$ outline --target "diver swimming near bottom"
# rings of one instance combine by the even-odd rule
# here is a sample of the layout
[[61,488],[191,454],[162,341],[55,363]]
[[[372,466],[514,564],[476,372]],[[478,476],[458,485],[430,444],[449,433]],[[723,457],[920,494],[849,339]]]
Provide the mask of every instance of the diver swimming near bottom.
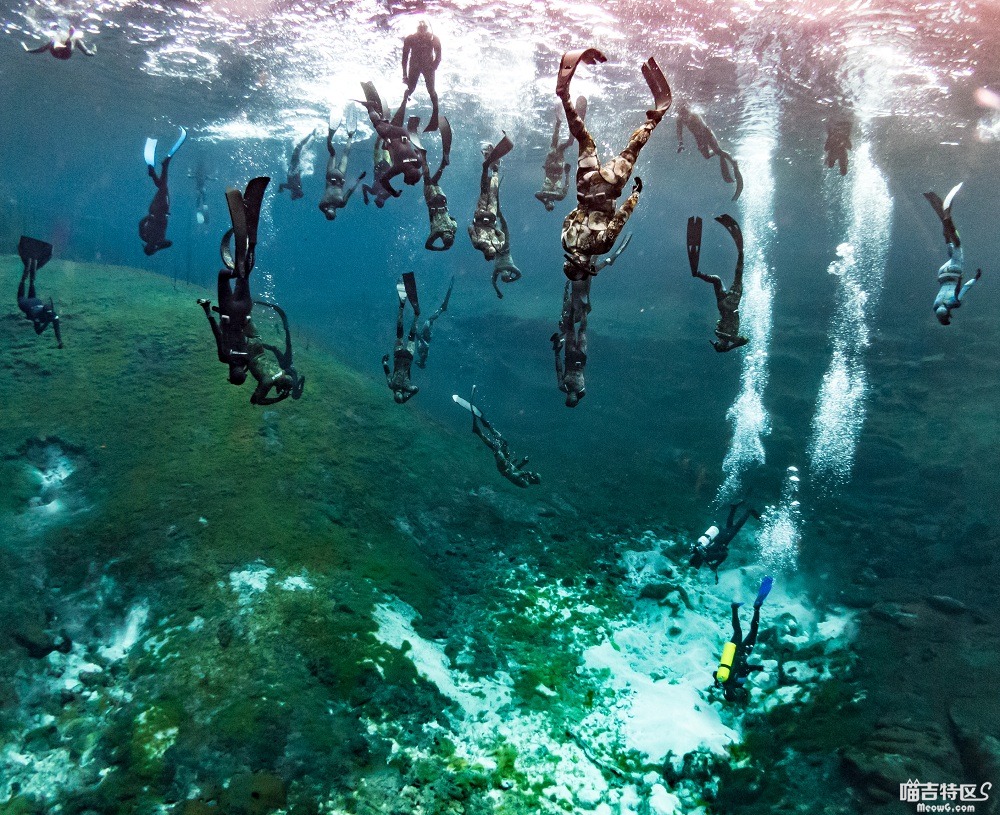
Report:
[[469,402],[456,394],[452,396],[454,402],[472,413],[472,430],[494,454],[497,470],[512,483],[521,488],[540,484],[540,476],[535,472],[524,469],[530,460],[526,457],[515,460],[508,443],[474,404],[476,389],[474,385]]
[[[725,526],[721,529],[713,524],[698,540],[692,549],[690,565],[697,570],[703,565],[708,566],[715,575],[715,584],[719,583],[718,568],[728,558],[730,544],[750,517],[760,520],[762,516],[743,499],[730,505],[730,510]],[[737,510],[745,504],[746,508],[736,517]]]
[[[38,270],[45,266],[52,256],[52,244],[37,239],[21,236],[18,246],[18,253],[23,263],[24,268],[17,292],[17,303],[26,318],[31,321],[36,334],[41,335],[47,326],[52,325],[59,350],[63,348],[60,329],[60,319],[54,308],[52,298],[46,303],[36,295],[36,275]],[[29,287],[25,293],[26,282]]]
[[718,340],[710,342],[717,352],[727,352],[747,344],[749,340],[740,334],[739,306],[742,296],[742,281],[744,265],[744,251],[742,234],[738,224],[728,213],[714,218],[731,234],[737,249],[737,259],[732,286],[727,290],[719,276],[700,273],[699,266],[702,232],[702,218],[695,216],[689,217],[687,228],[687,249],[692,276],[713,284],[720,316],[715,331]]
[[[216,342],[219,360],[229,366],[229,381],[235,385],[243,385],[249,372],[258,383],[250,399],[251,404],[268,406],[290,397],[301,397],[304,381],[293,368],[290,336],[284,312],[276,304],[252,300],[249,278],[255,264],[255,253],[261,202],[270,178],[258,177],[249,182],[244,193],[230,187],[226,194],[232,225],[222,238],[220,249],[224,268],[218,274],[218,306],[213,307],[208,299],[198,299],[208,319]],[[263,342],[250,316],[255,302],[276,310],[282,320],[286,334],[286,346],[284,352]],[[220,315],[218,322],[213,315],[213,310]],[[229,247],[230,237],[233,241],[233,252]],[[269,396],[273,388],[277,396]]]
[[[414,272],[405,272],[397,284],[397,294],[399,304],[396,329],[396,341],[392,356],[393,364],[391,370],[389,365],[390,355],[386,353],[381,360],[387,383],[397,404],[403,404],[415,395],[420,389],[411,383],[411,372],[416,346],[417,328],[420,312]],[[413,320],[408,334],[404,334],[404,311],[408,301],[413,311]]]
[[749,633],[744,639],[738,612],[743,603],[735,602],[731,603],[733,633],[730,641],[725,644],[718,668],[713,674],[716,687],[721,687],[727,702],[745,703],[749,697],[746,683],[750,673],[762,670],[763,666],[759,664],[750,664],[748,660],[757,640],[759,624],[760,610],[773,585],[773,577],[768,576],[763,579],[753,606],[753,612]]
[[949,192],[944,201],[933,191],[925,192],[924,196],[931,205],[941,222],[949,257],[948,261],[940,267],[937,274],[940,288],[933,305],[933,309],[941,325],[949,325],[952,319],[951,312],[961,306],[965,296],[982,275],[982,270],[978,269],[973,277],[963,284],[964,254],[958,232],[952,217],[952,206],[955,197],[962,186],[961,182]]

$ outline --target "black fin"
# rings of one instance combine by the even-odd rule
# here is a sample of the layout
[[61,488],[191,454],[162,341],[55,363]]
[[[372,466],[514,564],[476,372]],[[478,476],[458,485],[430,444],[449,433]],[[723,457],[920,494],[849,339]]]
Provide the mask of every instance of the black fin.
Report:
[[415,313],[419,313],[419,304],[415,276],[413,272],[406,272],[402,274],[402,278],[407,297],[413,307]]
[[52,258],[52,244],[36,239],[21,235],[18,246],[18,253],[23,263],[27,265],[29,261],[34,261],[36,270],[41,268]]
[[740,254],[743,254],[743,236],[738,222],[728,214],[724,214],[715,218],[729,233],[732,237]]
[[557,94],[567,91],[573,76],[580,62],[588,64],[602,63],[607,61],[606,56],[596,48],[587,48],[563,53],[558,74],[556,90]]
[[452,140],[453,136],[450,123],[446,116],[441,116],[439,122],[440,126],[439,128],[441,137],[443,156],[444,163],[450,162],[450,152],[452,144]]
[[701,217],[693,216],[688,218],[687,227],[687,250],[692,276],[698,272],[703,224]]
[[503,137],[491,150],[484,160],[484,165],[492,165],[498,162],[512,150],[514,146],[514,144],[504,131]]

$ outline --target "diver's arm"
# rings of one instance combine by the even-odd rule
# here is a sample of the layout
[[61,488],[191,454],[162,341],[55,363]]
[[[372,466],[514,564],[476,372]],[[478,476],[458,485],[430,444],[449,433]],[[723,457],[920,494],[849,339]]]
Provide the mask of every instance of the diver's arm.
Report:
[[957,292],[956,299],[961,303],[967,293],[980,278],[982,274],[982,269],[977,269],[976,274],[962,286]]
[[382,359],[382,364],[384,372],[387,382],[391,385],[391,370],[389,366],[389,354],[385,354]]
[[75,47],[87,56],[94,56],[96,53],[96,46],[90,49],[83,43],[82,39],[78,39],[74,41]]
[[442,54],[441,41],[435,34],[432,41],[433,45],[433,53],[434,55],[432,63],[432,69],[436,70],[441,61]]
[[411,43],[410,36],[406,36],[403,41],[402,58],[402,63],[403,81],[407,83],[408,63],[411,51]]
[[28,53],[43,53],[47,51],[51,51],[53,45],[51,41],[47,42],[41,46],[34,48],[29,48],[27,44],[22,41],[22,46],[24,50]]

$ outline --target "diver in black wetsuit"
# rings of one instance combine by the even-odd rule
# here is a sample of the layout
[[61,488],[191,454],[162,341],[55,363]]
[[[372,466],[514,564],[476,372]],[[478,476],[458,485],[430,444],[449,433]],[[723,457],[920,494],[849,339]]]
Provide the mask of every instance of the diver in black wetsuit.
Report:
[[729,545],[750,517],[760,520],[760,514],[749,506],[736,518],[737,510],[746,503],[745,499],[731,505],[725,527],[721,530],[713,525],[699,538],[693,549],[690,562],[692,567],[699,570],[702,565],[707,565],[715,575],[715,583],[719,583],[718,568],[727,559],[729,552]]
[[382,101],[372,82],[361,82],[366,100],[360,103],[366,106],[372,124],[378,136],[375,148],[375,168],[373,184],[362,187],[367,204],[369,195],[376,195],[376,205],[382,205],[388,196],[397,197],[402,193],[393,188],[390,183],[392,179],[401,174],[406,185],[414,185],[422,179],[422,166],[420,155],[422,148],[414,127],[404,127],[406,96],[391,120],[386,118]]
[[[229,365],[229,382],[240,386],[246,379],[248,370],[258,384],[251,397],[251,404],[268,405],[281,401],[289,396],[300,397],[304,381],[291,367],[291,345],[284,314],[273,304],[261,303],[278,310],[286,329],[286,349],[283,356],[275,347],[263,343],[250,317],[254,302],[249,288],[249,277],[255,264],[255,251],[261,201],[270,178],[261,177],[250,180],[243,195],[235,188],[228,189],[226,195],[233,226],[223,237],[220,249],[224,267],[218,274],[218,291],[219,305],[213,309],[209,300],[199,299],[208,319],[216,341],[219,360]],[[234,253],[229,250],[229,237],[233,237]],[[283,370],[280,360],[286,361],[291,370]],[[211,314],[214,309],[219,315],[219,321]],[[277,394],[273,397],[268,395],[273,388]],[[274,359],[268,357],[267,350],[272,352]]]
[[743,639],[739,615],[739,609],[743,603],[731,603],[733,634],[729,642],[724,646],[722,658],[718,668],[713,674],[715,686],[723,689],[725,699],[730,702],[745,703],[750,695],[745,686],[750,673],[762,670],[762,665],[749,663],[748,659],[756,643],[758,633],[760,610],[773,584],[773,578],[769,576],[763,579],[756,599],[753,605],[754,609],[749,634]]
[[454,283],[454,278],[452,278],[445,296],[440,306],[426,321],[416,336],[415,362],[420,369],[425,368],[428,355],[432,332],[432,325],[447,309]]
[[[542,202],[547,211],[553,211],[555,202],[564,200],[568,192],[568,183],[571,166],[565,159],[565,151],[572,145],[574,138],[571,132],[564,143],[559,140],[562,121],[561,108],[557,108],[554,128],[549,150],[543,166],[545,176],[541,190],[534,194],[537,199]],[[585,120],[586,110],[586,98],[580,95],[576,102],[576,109],[581,119]]]
[[452,132],[447,117],[441,116],[440,121],[440,129],[442,145],[442,160],[436,172],[431,176],[427,158],[426,150],[419,150],[424,186],[424,198],[427,206],[430,224],[430,233],[425,242],[425,248],[432,251],[444,251],[450,249],[453,244],[457,230],[457,222],[450,214],[447,207],[447,198],[439,184],[444,170],[450,164],[450,152],[452,141]]
[[833,168],[837,163],[841,177],[847,174],[849,160],[848,151],[852,149],[852,120],[849,114],[832,115],[826,122],[827,137],[824,146],[826,168]]
[[702,219],[693,215],[688,221],[687,234],[687,248],[692,276],[713,284],[720,316],[715,331],[718,340],[710,342],[717,352],[727,352],[747,344],[749,340],[740,334],[739,306],[742,298],[742,279],[744,267],[744,251],[742,234],[737,221],[727,214],[714,218],[726,228],[734,240],[738,254],[732,286],[727,291],[719,276],[703,274],[698,270],[700,255],[702,228]]
[[65,37],[58,33],[52,36],[48,42],[32,49],[22,41],[22,48],[28,53],[41,53],[50,52],[54,58],[67,61],[72,55],[74,48],[89,56],[94,56],[96,52],[96,46],[89,50],[83,41],[83,33],[78,31],[74,28],[70,27]]
[[[566,394],[566,407],[575,407],[586,394],[585,371],[587,360],[587,320],[591,310],[590,293],[593,276],[589,275],[580,280],[566,280],[561,316],[557,332],[550,337],[555,358],[555,368],[559,390]],[[595,274],[604,268],[613,264],[627,247],[631,239],[631,232],[624,239],[616,251],[592,267]]]
[[438,98],[435,87],[435,73],[441,61],[441,43],[439,38],[432,33],[427,22],[419,21],[416,32],[405,37],[403,42],[402,61],[403,81],[406,86],[404,104],[414,91],[421,75],[423,75],[426,88],[432,104],[432,114],[424,132],[435,131],[438,127]]
[[487,446],[493,452],[496,466],[499,472],[512,483],[521,488],[540,484],[540,476],[535,472],[524,469],[530,460],[525,456],[516,462],[507,442],[502,436],[490,423],[474,404],[475,390],[474,386],[471,398],[467,404],[455,397],[454,400],[471,411],[473,420],[472,430]]
[[[412,384],[410,377],[416,343],[417,322],[419,318],[419,305],[414,274],[409,272],[403,274],[397,286],[399,305],[396,334],[397,338],[393,353],[393,365],[391,371],[389,364],[390,354],[383,355],[382,364],[387,383],[397,404],[404,404],[419,391],[418,387]],[[409,333],[404,337],[404,309],[408,300],[411,304],[414,314]]]
[[279,193],[289,190],[291,200],[298,200],[304,196],[301,178],[301,156],[303,150],[315,135],[311,130],[295,147],[291,156],[286,173],[286,181],[279,185]]
[[161,162],[161,171],[159,177],[155,170],[155,139],[147,139],[144,155],[149,175],[155,184],[157,191],[149,207],[148,214],[139,222],[139,235],[144,244],[144,252],[148,256],[171,246],[172,242],[166,239],[166,233],[170,208],[169,202],[168,175],[169,164],[173,156],[184,142],[187,136],[186,128],[181,127],[178,139]]
[[705,159],[719,156],[722,179],[727,183],[736,183],[736,189],[731,200],[736,201],[743,190],[743,179],[736,161],[730,153],[722,149],[716,136],[701,115],[689,107],[687,103],[682,101],[678,104],[676,127],[678,142],[678,154],[684,149],[683,140],[683,132],[685,125],[695,139],[698,150]]
[[[32,323],[36,334],[40,336],[48,325],[52,325],[59,349],[63,348],[61,337],[59,317],[55,310],[51,297],[47,304],[36,295],[36,273],[48,262],[52,255],[52,245],[46,242],[21,235],[18,247],[18,253],[24,265],[24,269],[17,292],[18,307]],[[27,297],[25,291],[26,282],[28,286]]]
[[949,192],[944,201],[934,192],[923,193],[941,221],[949,258],[938,270],[939,291],[932,306],[941,325],[949,325],[951,321],[951,312],[961,306],[967,293],[982,275],[982,270],[978,269],[973,277],[963,284],[964,254],[958,232],[952,217],[952,202],[963,184],[959,183]]
[[324,195],[318,207],[328,220],[334,220],[339,209],[343,209],[360,183],[367,176],[366,172],[361,173],[352,187],[345,192],[346,172],[351,150],[352,141],[356,132],[356,121],[352,121],[353,126],[349,126],[347,130],[347,136],[341,159],[337,161],[333,139],[339,125],[335,128],[329,127],[326,144],[329,155],[325,176],[326,184]]

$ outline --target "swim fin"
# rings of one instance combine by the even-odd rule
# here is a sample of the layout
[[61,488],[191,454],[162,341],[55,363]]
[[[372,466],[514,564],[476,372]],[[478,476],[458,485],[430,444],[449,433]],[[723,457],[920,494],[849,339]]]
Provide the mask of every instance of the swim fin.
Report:
[[41,268],[52,258],[52,244],[36,239],[21,235],[18,246],[18,253],[23,263],[27,266],[30,261],[34,261],[36,270]]
[[416,150],[425,154],[426,151],[421,142],[419,134],[419,129],[420,119],[416,116],[412,116],[408,119],[406,128],[409,134],[409,138]]
[[944,199],[943,206],[944,213],[950,217],[952,204],[955,197],[965,182],[961,182],[952,188]]
[[180,135],[168,152],[166,158],[170,158],[173,156],[186,140],[188,134],[186,129],[183,126],[179,127]]
[[724,214],[715,218],[729,233],[735,242],[738,252],[742,255],[744,250],[742,233],[738,222],[728,214]]
[[251,180],[247,185],[243,197],[243,203],[245,211],[246,233],[250,251],[253,250],[257,242],[257,236],[261,205],[266,188],[270,182],[270,177],[258,177]]
[[151,168],[155,168],[155,152],[157,144],[157,140],[152,138],[147,138],[144,149],[144,162]]
[[949,192],[947,201],[948,207],[935,192],[930,191],[923,194],[934,210],[942,224],[945,243],[952,243],[958,246],[958,240],[957,231],[951,218],[950,206],[961,185],[960,183]]
[[449,303],[453,288],[454,282],[454,275],[450,281],[448,291],[447,289],[446,295],[440,307],[440,310],[442,313],[446,311]]
[[[452,398],[454,402],[479,418],[482,418],[482,415],[478,408],[465,399],[456,394],[453,394]],[[473,388],[473,399],[474,397],[475,388]]]
[[774,580],[772,576],[766,576],[762,581],[756,598],[754,602],[754,608],[760,608],[769,594],[772,588]]
[[356,108],[352,105],[348,104],[345,108],[344,113],[344,117],[347,133],[349,139],[353,137],[357,130],[358,124],[358,113]]
[[735,179],[736,188],[733,196],[731,200],[736,201],[738,200],[742,192],[744,184],[742,175],[739,169],[738,162],[734,159],[730,158],[730,163],[731,161],[732,172]]
[[419,314],[419,302],[414,272],[406,272],[401,275],[406,295],[410,302],[416,314]]
[[[232,224],[232,228],[226,232],[222,240],[220,251],[224,265],[229,269],[234,271],[245,267],[247,252],[247,233],[246,212],[242,194],[238,189],[230,187],[226,192],[226,198]],[[232,237],[235,255],[230,252],[229,245],[229,238]]]
[[567,92],[570,83],[580,62],[588,64],[602,63],[607,61],[607,57],[599,50],[595,48],[587,48],[567,52],[562,55],[557,81],[556,90],[557,95],[561,96]]
[[372,82],[360,82],[366,99],[364,103],[368,109],[370,115],[377,114],[378,118],[384,118],[384,110],[381,98]]
[[658,121],[669,108],[672,100],[671,90],[661,70],[652,56],[642,66],[642,74],[653,96],[654,102],[654,109],[647,111],[647,117]]
[[503,137],[491,150],[484,158],[484,166],[491,166],[496,164],[513,149],[514,144],[503,130]]
[[692,275],[696,277],[699,265],[703,225],[702,219],[697,216],[692,216],[688,218],[687,227],[687,252]]
[[408,99],[405,94],[400,104],[392,118],[391,124],[402,127],[405,117],[406,107]]
[[439,124],[439,131],[441,136],[442,150],[442,164],[446,165],[450,163],[450,152],[452,144],[452,140],[453,136],[450,123],[446,116],[441,116]]

